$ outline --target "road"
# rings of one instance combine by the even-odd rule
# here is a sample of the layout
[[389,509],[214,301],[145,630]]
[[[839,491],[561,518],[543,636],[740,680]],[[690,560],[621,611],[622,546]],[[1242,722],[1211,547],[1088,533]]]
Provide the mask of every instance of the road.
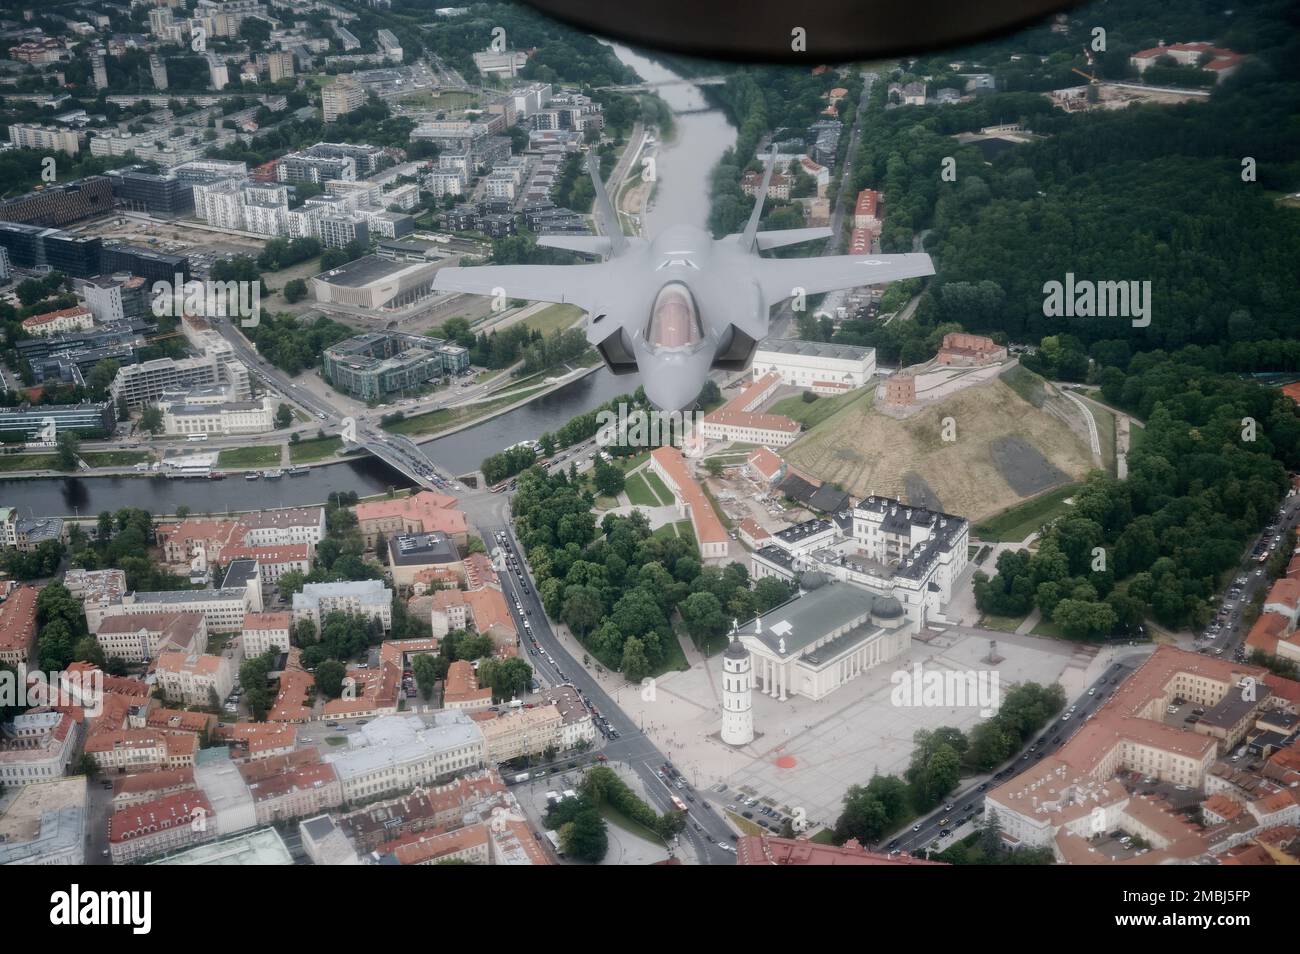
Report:
[[1200,652],[1243,659],[1245,655],[1244,641],[1250,629],[1244,624],[1243,611],[1261,591],[1266,591],[1272,584],[1264,565],[1256,558],[1258,554],[1272,555],[1285,540],[1286,531],[1296,528],[1300,513],[1300,496],[1288,496],[1282,502],[1278,511],[1265,529],[1252,538],[1239,564],[1235,578],[1224,595],[1219,611],[1204,632],[1196,635],[1190,648]]
[[[530,646],[525,621],[537,642],[538,654],[525,657],[540,679],[548,685],[572,684],[607,721],[618,737],[607,740],[600,750],[609,760],[626,763],[641,779],[655,809],[660,812],[676,810],[670,799],[674,795],[696,799],[689,804],[688,823],[681,835],[702,863],[727,864],[734,862],[735,854],[718,846],[732,843],[730,826],[693,789],[671,789],[657,773],[668,759],[618,706],[580,662],[572,657],[556,636],[541,604],[529,569],[505,512],[506,508],[504,500],[496,508],[501,522],[476,526],[486,545],[493,547],[498,531],[504,532],[519,561],[520,572],[501,572],[502,587],[518,621],[517,626],[526,649]],[[516,599],[524,609],[523,615],[513,610]]]
[[1092,411],[1078,396],[1073,393],[1071,387],[1062,383],[1054,382],[1061,394],[1076,405],[1082,413],[1088,429],[1091,450],[1095,462],[1100,465],[1102,460],[1101,453],[1101,448],[1097,424]]
[[[967,778],[965,786],[947,797],[946,804],[914,823],[913,829],[890,840],[882,847],[888,851],[910,852],[923,850],[937,842],[942,850],[970,834],[981,819],[986,791],[1059,750],[1090,716],[1114,690],[1146,657],[1147,653],[1133,653],[1112,664],[1060,715],[1051,722],[996,774]],[[944,830],[950,831],[946,837],[939,833]]]
[[[861,140],[859,132],[877,74],[868,71],[863,78],[863,90],[853,122],[847,133],[849,140],[840,174],[841,185],[831,214],[829,226],[832,232],[822,252],[823,256],[840,254],[846,239],[844,227],[845,217],[856,207],[856,196],[853,190],[854,178],[852,172]],[[791,337],[794,315],[790,299],[779,304],[770,318],[769,337]]]

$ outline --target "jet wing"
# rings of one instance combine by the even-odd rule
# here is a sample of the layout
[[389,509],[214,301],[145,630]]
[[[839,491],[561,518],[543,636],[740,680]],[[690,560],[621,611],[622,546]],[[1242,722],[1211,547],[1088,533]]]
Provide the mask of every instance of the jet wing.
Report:
[[433,286],[436,291],[465,293],[491,296],[502,293],[508,298],[574,304],[589,310],[587,303],[608,274],[605,264],[583,265],[496,265],[442,268],[435,273]]
[[908,278],[929,276],[935,273],[931,257],[924,253],[874,255],[870,254],[786,259],[753,259],[751,268],[767,302],[774,303],[792,296],[798,288],[809,295],[840,289],[879,284]]

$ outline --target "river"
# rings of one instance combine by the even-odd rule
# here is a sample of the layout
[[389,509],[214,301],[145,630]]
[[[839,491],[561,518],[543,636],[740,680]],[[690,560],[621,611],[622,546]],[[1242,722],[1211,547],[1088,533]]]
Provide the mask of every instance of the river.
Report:
[[[66,477],[0,481],[0,506],[16,506],[23,515],[84,516],[122,507],[140,507],[159,514],[172,513],[183,504],[196,514],[285,507],[323,503],[331,491],[354,491],[363,496],[384,492],[389,486],[407,487],[410,481],[372,457],[313,469],[307,475],[249,482],[239,478],[211,481],[131,477]],[[709,208],[708,181],[710,172],[737,135],[720,111],[710,110],[698,87],[683,84],[661,87],[657,92],[678,115],[673,141],[659,144],[656,159],[657,186],[644,226],[651,237],[668,225],[682,223],[705,227]],[[440,468],[458,475],[476,470],[485,456],[506,447],[556,430],[573,417],[639,387],[639,374],[614,375],[605,367],[514,410],[453,434],[422,443],[423,449]],[[647,82],[678,82],[682,77],[663,65],[623,45],[610,44],[616,56]]]

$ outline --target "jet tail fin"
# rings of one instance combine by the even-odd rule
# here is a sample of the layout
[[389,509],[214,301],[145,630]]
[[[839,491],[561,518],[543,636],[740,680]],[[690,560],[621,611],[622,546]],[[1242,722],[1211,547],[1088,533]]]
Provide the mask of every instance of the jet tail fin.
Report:
[[626,238],[599,173],[599,156],[594,148],[587,153],[587,167],[595,193],[595,213],[602,232],[609,239],[611,256],[616,256],[623,252],[627,246]]
[[761,184],[755,195],[755,204],[741,238],[742,247],[747,251],[754,249],[756,236],[761,218],[764,203],[776,165],[776,143],[771,148]]

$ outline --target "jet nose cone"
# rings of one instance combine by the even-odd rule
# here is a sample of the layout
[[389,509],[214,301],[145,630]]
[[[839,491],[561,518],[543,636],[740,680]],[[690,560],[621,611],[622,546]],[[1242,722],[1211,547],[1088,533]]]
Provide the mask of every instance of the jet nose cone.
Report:
[[690,377],[679,372],[675,373],[667,369],[651,367],[650,373],[642,373],[642,384],[646,397],[657,410],[670,413],[681,410],[688,406],[698,394],[702,386],[701,382],[693,382]]
[[668,413],[682,410],[691,406],[703,387],[713,360],[714,354],[711,348],[705,347],[692,354],[656,354],[652,352],[644,352],[639,363],[643,389],[648,400],[659,410]]

